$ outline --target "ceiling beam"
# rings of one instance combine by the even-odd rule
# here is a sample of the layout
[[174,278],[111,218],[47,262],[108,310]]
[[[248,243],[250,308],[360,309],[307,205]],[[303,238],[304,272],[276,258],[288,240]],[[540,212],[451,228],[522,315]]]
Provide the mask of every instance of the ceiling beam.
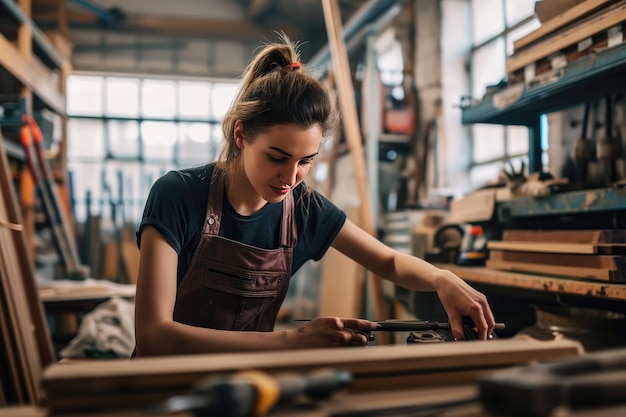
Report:
[[[100,30],[113,30],[117,33],[152,35],[171,37],[201,38],[215,40],[252,41],[257,42],[265,38],[276,30],[281,30],[290,36],[295,37],[299,35],[299,30],[292,26],[282,26],[278,28],[263,27],[252,23],[234,20],[199,19],[179,17],[151,15],[140,15],[136,14],[128,15],[121,26],[108,28],[101,23],[96,15],[87,11],[73,10],[67,10],[67,18],[69,29],[74,28]],[[41,28],[55,24],[55,16],[44,10],[33,10],[33,18]]]

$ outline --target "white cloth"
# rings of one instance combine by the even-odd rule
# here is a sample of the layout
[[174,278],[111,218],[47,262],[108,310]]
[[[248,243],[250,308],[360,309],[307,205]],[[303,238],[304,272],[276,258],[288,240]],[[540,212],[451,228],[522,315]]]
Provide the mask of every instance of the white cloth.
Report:
[[134,303],[122,298],[114,297],[101,304],[92,311],[84,316],[81,323],[77,334],[66,347],[62,349],[59,353],[62,358],[82,358],[98,356],[105,356],[130,357],[135,347],[134,326]]

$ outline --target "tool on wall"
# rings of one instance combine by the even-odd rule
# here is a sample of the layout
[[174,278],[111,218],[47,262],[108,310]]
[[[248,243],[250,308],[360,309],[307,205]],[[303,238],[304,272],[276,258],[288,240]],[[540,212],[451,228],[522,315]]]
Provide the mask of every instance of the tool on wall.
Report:
[[609,185],[616,181],[616,161],[620,155],[620,141],[613,133],[613,109],[612,96],[608,95],[606,98],[605,117],[605,136],[597,141],[596,146],[597,158],[604,163],[605,185]]
[[47,218],[52,232],[53,241],[68,279],[83,280],[90,275],[89,266],[81,264],[76,245],[75,239],[64,210],[51,172],[44,154],[42,133],[33,117],[23,113],[20,135],[27,162],[35,183]]
[[581,137],[575,142],[574,149],[574,157],[576,165],[576,176],[575,181],[584,184],[587,180],[587,174],[588,162],[594,158],[594,151],[593,146],[588,136],[589,117],[591,108],[591,102],[586,102],[584,106],[584,112],[581,133]]

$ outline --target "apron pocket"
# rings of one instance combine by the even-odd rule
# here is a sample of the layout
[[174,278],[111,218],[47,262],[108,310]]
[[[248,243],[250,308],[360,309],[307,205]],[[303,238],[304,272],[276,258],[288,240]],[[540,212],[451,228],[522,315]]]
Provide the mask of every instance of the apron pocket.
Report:
[[204,327],[226,330],[256,330],[256,326],[259,316],[263,314],[276,298],[282,280],[280,274],[259,272],[249,273],[240,271],[236,272],[222,269],[211,268],[205,280],[199,295],[200,305],[196,312],[195,321]]

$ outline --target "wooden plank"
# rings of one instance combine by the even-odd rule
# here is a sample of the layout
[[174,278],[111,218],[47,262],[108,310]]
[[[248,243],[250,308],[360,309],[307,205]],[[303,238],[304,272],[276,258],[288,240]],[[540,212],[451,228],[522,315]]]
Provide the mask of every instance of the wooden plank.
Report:
[[537,273],[542,274],[569,277],[574,277],[588,279],[593,279],[609,281],[622,281],[624,277],[615,275],[615,271],[604,269],[577,267],[562,265],[549,265],[536,263],[516,262],[510,262],[494,260],[489,259],[486,263],[486,267],[494,269],[508,271],[513,271]]
[[[337,0],[322,0],[322,4],[332,60],[333,73],[336,78],[336,84],[341,111],[342,123],[354,166],[356,180],[359,193],[361,214],[360,219],[362,228],[373,236],[377,235],[376,229],[370,203],[362,142],[355,101],[354,92],[347,52],[345,44],[339,7]],[[374,301],[375,319],[382,320],[389,318],[388,308],[384,300],[381,278],[370,274],[370,280],[368,280]]]
[[513,42],[514,52],[517,52],[521,49],[564,27],[610,4],[616,2],[616,0],[586,0],[568,9],[561,14],[543,23],[540,28]]
[[546,242],[589,243],[622,243],[626,242],[626,230],[622,229],[615,229],[611,230],[504,230],[502,241],[515,241]]
[[508,262],[519,262],[534,263],[550,265],[564,265],[574,267],[602,269],[614,271],[624,269],[625,261],[623,256],[609,255],[585,255],[565,254],[543,253],[492,250],[489,254],[489,259],[492,260]]
[[577,43],[625,21],[626,21],[626,1],[620,1],[619,3],[598,14],[573,25],[564,30],[546,38],[536,44],[511,55],[507,60],[507,73],[512,73],[527,66]]
[[[411,375],[425,383],[428,375],[442,374],[438,377],[447,384],[455,382],[443,375],[448,372],[457,373],[522,365],[530,362],[575,357],[582,353],[580,343],[569,340],[544,341],[503,339],[486,342],[468,342],[431,344],[418,347],[406,345],[374,346],[366,348],[316,349],[264,352],[182,356],[163,358],[143,358],[131,361],[119,360],[80,362],[69,364],[54,364],[46,369],[43,378],[43,386],[47,394],[45,404],[53,413],[67,401],[83,398],[94,399],[101,396],[137,393],[137,398],[150,393],[159,393],[165,396],[186,390],[199,380],[211,375],[237,372],[242,370],[257,369],[271,373],[292,372],[307,372],[326,367],[346,370],[352,373],[356,386],[382,380],[386,377],[405,376],[409,381]],[[117,406],[113,401],[102,405],[110,408]],[[138,400],[135,407],[146,406]],[[71,406],[81,407],[75,403]]]
[[51,109],[60,114],[65,114],[65,101],[63,95],[57,86],[55,86],[56,82],[50,71],[46,69],[42,63],[33,57],[30,59],[25,59],[15,46],[8,40],[4,36],[0,34],[0,66],[5,68],[16,78],[22,83],[29,88],[48,105]]
[[449,264],[439,264],[438,266],[449,270],[465,280],[471,282],[510,288],[516,288],[556,294],[566,294],[592,298],[596,300],[601,299],[607,299],[621,301],[626,301],[626,285],[614,283],[586,281],[536,274],[501,271],[483,267],[466,267]]
[[[331,247],[323,257],[319,293],[319,299],[318,316],[357,317],[362,316],[362,292],[365,275],[364,268],[341,253]],[[347,217],[358,224],[359,216],[359,210],[355,208],[345,208]]]
[[498,241],[494,240],[487,242],[487,248],[497,250],[520,251],[532,252],[549,253],[589,254],[603,253],[606,254],[623,252],[626,248],[626,244],[620,243],[578,243],[540,242],[510,241]]
[[7,321],[3,332],[8,333],[9,340],[4,342],[15,347],[13,356],[21,372],[19,376],[26,388],[22,395],[22,403],[35,403],[40,400],[40,389],[39,384],[43,367],[55,361],[54,352],[43,308],[37,292],[32,259],[27,248],[24,233],[19,227],[22,222],[5,148],[0,134],[0,219],[3,223],[0,229],[0,245],[3,255],[0,264],[0,278],[3,296],[2,302]]

